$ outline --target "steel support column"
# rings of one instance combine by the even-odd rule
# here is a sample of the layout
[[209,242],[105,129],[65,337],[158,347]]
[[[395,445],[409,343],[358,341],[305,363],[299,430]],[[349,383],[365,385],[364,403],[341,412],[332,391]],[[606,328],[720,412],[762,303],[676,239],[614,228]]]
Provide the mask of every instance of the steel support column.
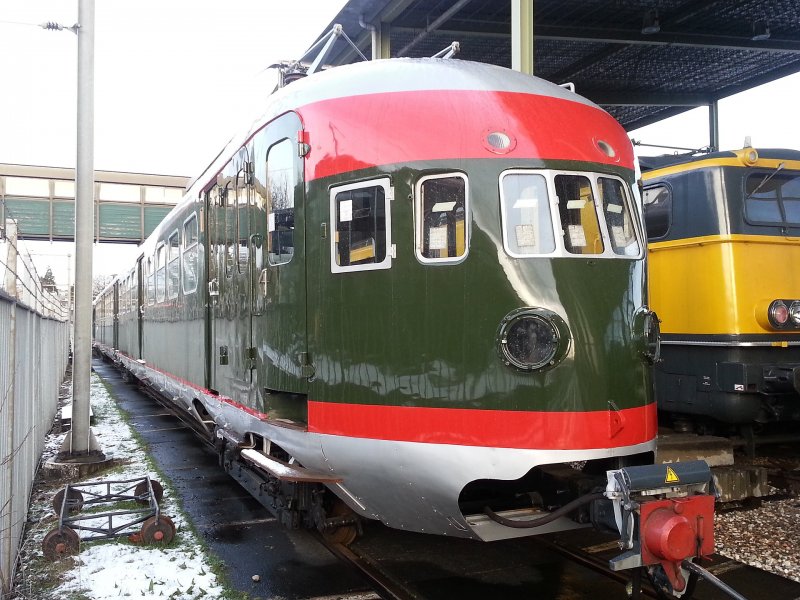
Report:
[[719,118],[718,101],[714,100],[708,104],[709,130],[709,144],[711,151],[719,151]]
[[512,13],[511,20],[512,46],[511,50],[512,58],[512,69],[532,75],[534,71],[534,0],[511,0]]

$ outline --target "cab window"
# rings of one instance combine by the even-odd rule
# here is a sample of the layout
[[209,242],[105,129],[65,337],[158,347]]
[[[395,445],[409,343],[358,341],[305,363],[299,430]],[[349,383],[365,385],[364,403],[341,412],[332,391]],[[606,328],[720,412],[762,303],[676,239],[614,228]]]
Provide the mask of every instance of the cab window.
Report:
[[391,189],[388,178],[374,181],[340,186],[331,189],[331,221],[332,225],[331,246],[331,267],[333,272],[384,269],[391,267],[390,222],[389,202],[391,198]]
[[773,171],[752,174],[747,177],[745,184],[745,213],[747,221],[756,224],[787,226],[800,226],[800,175]]
[[615,254],[631,256],[638,256],[640,251],[628,203],[626,199],[625,186],[621,180],[604,177],[598,177],[598,191],[600,195],[612,249]]
[[467,178],[461,174],[445,174],[425,177],[417,184],[416,203],[416,250],[418,259],[422,262],[459,262],[466,255],[468,247],[467,204]]
[[555,176],[555,189],[562,226],[564,247],[570,254],[602,254],[604,249],[591,183],[588,177],[580,175],[573,175],[561,174]]
[[648,187],[643,190],[643,197],[644,217],[648,239],[651,240],[662,238],[667,235],[671,225],[672,203],[672,198],[671,189],[665,185],[655,185],[657,186]]
[[501,196],[501,214],[503,222],[503,239],[505,248],[508,254],[514,257],[520,257],[547,254],[554,252],[555,244],[547,181],[543,175],[526,172],[507,172],[501,178],[500,192]]

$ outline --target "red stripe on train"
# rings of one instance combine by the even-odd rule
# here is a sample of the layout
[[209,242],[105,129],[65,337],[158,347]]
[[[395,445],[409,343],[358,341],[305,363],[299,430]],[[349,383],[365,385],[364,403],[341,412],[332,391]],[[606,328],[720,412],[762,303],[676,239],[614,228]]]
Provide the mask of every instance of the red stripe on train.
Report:
[[[306,179],[310,180],[374,166],[422,160],[492,158],[572,160],[611,164],[633,169],[633,154],[630,142],[623,128],[605,111],[582,103],[546,96],[513,92],[490,92],[442,90],[371,94],[326,100],[299,108],[311,148],[306,160]],[[501,130],[513,136],[516,144],[507,154],[494,154],[484,144],[487,132]],[[609,144],[617,154],[611,158],[597,146],[599,139]]]
[[351,437],[413,442],[491,447],[552,450],[589,449],[630,446],[654,440],[657,432],[656,404],[617,411],[568,412],[537,412],[409,407],[348,404],[308,401],[309,432]]

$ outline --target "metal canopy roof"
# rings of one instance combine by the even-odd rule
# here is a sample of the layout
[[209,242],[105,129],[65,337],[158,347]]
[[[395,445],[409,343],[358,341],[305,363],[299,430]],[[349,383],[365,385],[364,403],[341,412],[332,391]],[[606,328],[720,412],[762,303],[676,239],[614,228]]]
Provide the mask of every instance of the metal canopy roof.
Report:
[[[574,82],[577,92],[603,106],[629,131],[699,106],[713,105],[717,100],[790,74],[800,71],[800,2],[796,0],[535,0],[533,9],[534,27],[534,74],[556,83]],[[432,56],[456,40],[461,44],[458,58],[511,66],[511,33],[512,3],[527,0],[349,0],[326,31],[337,22],[367,57],[371,51],[371,26],[383,35],[383,56]],[[328,56],[328,63],[336,65],[361,60],[346,43],[340,41]],[[389,52],[384,48],[388,38]]]

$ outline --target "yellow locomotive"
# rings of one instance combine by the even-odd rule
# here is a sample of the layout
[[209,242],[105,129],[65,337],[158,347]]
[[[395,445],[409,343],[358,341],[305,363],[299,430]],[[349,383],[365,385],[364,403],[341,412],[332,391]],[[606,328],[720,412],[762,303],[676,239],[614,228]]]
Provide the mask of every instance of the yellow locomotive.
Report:
[[744,427],[747,433],[755,423],[800,421],[800,151],[746,148],[697,156],[642,158],[643,199],[649,249],[650,298],[661,321],[662,357],[656,368],[656,386],[659,410],[681,420],[681,414]]

